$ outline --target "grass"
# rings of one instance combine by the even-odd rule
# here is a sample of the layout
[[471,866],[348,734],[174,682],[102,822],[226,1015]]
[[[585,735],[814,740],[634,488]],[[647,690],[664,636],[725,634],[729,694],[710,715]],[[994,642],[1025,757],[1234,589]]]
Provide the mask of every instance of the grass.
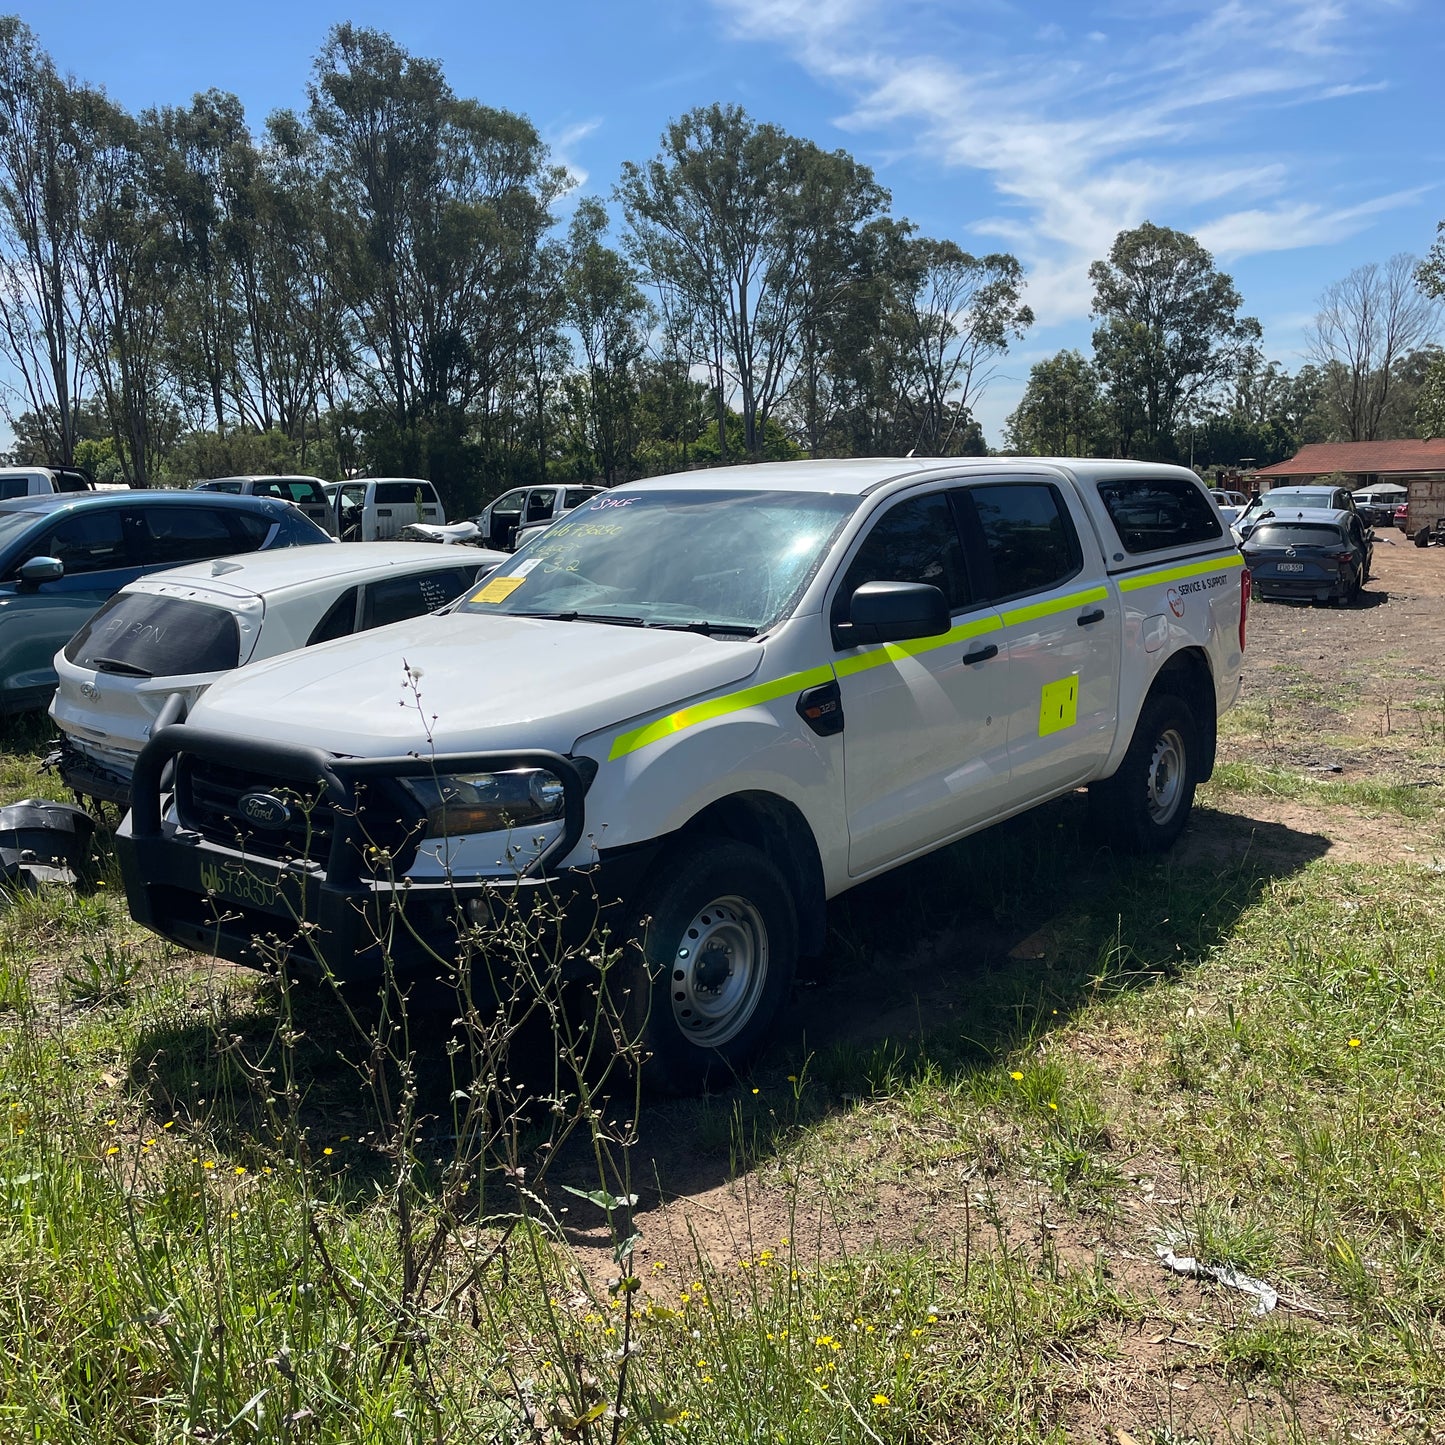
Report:
[[[1206,795],[1223,814],[1269,797],[1308,813],[1309,829],[1137,863],[1096,851],[1073,798],[851,893],[833,908],[830,955],[800,995],[802,1021],[754,1079],[708,1100],[635,1108],[624,1092],[559,1099],[573,1132],[492,1092],[485,1122],[469,1109],[475,1082],[432,1033],[415,1068],[394,1038],[379,1051],[326,1000],[170,950],[128,922],[110,868],[88,892],[53,889],[0,901],[0,1439],[116,1445],[144,1441],[1044,1441],[1131,1436],[1137,1441],[1427,1439],[1445,1409],[1445,875],[1421,861],[1334,862],[1322,844],[1363,810],[1419,839],[1438,832],[1435,793],[1382,779],[1334,781],[1227,758]],[[1245,1294],[1164,1271],[1155,1244],[1270,1281],[1283,1303],[1261,1318]],[[4,797],[57,792],[35,769],[44,729],[9,725],[5,736]]]

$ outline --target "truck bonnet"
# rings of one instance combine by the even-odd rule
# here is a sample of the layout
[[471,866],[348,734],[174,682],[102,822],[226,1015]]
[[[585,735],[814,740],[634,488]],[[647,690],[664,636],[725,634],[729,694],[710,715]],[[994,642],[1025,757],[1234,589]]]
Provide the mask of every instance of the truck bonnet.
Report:
[[433,746],[440,752],[539,749],[570,753],[576,738],[744,681],[759,668],[764,650],[759,644],[672,631],[515,617],[450,614],[425,617],[253,664],[222,679],[199,701],[190,720],[209,729],[302,744],[344,755],[368,757],[404,754]]

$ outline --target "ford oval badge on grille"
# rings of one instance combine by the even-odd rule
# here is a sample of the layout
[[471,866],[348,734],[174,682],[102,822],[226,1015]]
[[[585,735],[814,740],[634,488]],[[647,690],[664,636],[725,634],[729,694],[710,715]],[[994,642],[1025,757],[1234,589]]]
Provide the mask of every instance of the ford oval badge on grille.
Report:
[[252,791],[241,795],[238,801],[239,812],[246,821],[258,828],[273,831],[284,829],[291,820],[291,810],[284,800],[274,794]]

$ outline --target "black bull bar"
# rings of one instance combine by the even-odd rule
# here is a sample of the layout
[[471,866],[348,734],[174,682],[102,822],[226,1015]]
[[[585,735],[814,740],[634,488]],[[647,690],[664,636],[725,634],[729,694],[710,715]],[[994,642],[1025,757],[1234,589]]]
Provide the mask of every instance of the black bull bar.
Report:
[[[485,898],[487,917],[496,902],[553,897],[555,867],[582,838],[588,777],[573,759],[548,751],[433,753],[362,759],[344,758],[307,746],[219,733],[185,724],[161,727],[139,755],[132,780],[131,809],[116,838],[130,912],[137,921],[178,944],[252,966],[265,966],[285,955],[300,964],[318,963],[339,977],[378,974],[385,965],[431,964],[452,957],[468,898]],[[538,855],[511,874],[419,879],[383,875],[368,867],[365,816],[359,795],[370,781],[512,770],[543,767],[563,781],[562,831]],[[326,862],[261,856],[205,838],[188,826],[183,809],[177,826],[163,821],[163,802],[181,754],[257,774],[268,786],[306,789],[325,799],[333,821]],[[387,929],[386,916],[393,909],[406,920],[401,929]],[[575,876],[563,892],[579,893]]]

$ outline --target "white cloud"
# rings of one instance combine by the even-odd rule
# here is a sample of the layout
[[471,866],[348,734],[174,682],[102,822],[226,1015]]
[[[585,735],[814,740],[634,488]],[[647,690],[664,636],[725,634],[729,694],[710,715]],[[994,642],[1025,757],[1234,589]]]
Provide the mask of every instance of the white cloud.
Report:
[[576,192],[585,184],[589,176],[588,170],[577,162],[574,155],[576,147],[599,129],[602,124],[601,118],[590,118],[585,120],[563,124],[558,128],[548,130],[543,136],[554,163],[562,166],[566,171],[571,184],[570,196],[575,196]]
[[[906,130],[913,150],[986,175],[1002,207],[972,228],[1014,249],[1029,267],[1029,300],[1044,326],[1087,316],[1091,297],[1086,265],[1105,253],[1119,231],[1148,219],[1189,226],[1207,246],[1230,258],[1335,240],[1364,228],[1375,213],[1407,202],[1406,192],[1333,209],[1297,195],[1294,167],[1279,156],[1242,154],[1236,139],[1248,117],[1266,109],[1376,90],[1386,83],[1359,79],[1353,44],[1358,9],[1372,0],[1139,0],[1136,13],[1079,3],[1073,37],[1054,26],[1026,31],[1017,16],[986,23],[971,6],[966,53],[937,40],[947,13],[966,18],[943,0],[715,0],[738,36],[786,47],[815,78],[838,87],[851,106],[838,123],[856,134],[880,132],[886,145]],[[1099,68],[1104,34],[1090,25],[1108,18],[1109,70]],[[1269,144],[1269,127],[1252,130],[1256,152]]]

